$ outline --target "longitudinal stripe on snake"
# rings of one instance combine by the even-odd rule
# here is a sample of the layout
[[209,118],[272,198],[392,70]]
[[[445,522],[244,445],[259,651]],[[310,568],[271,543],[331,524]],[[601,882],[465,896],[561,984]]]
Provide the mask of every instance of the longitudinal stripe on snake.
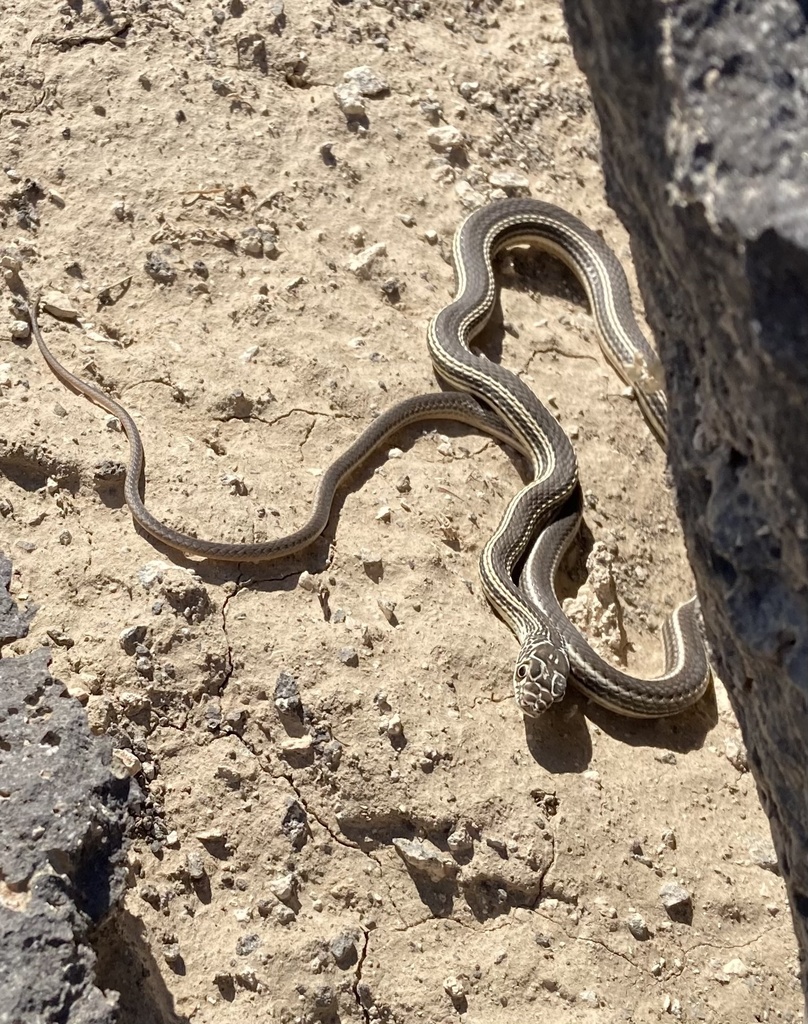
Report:
[[[709,684],[709,667],[698,627],[695,599],[679,607],[663,630],[667,669],[657,679],[642,680],[620,672],[600,659],[565,616],[554,592],[555,571],[580,522],[580,495],[575,454],[561,427],[517,375],[471,352],[469,344],[490,318],[497,292],[492,262],[501,248],[526,243],[547,250],[570,267],[585,287],[606,356],[622,379],[632,385],[646,417],[664,444],[667,412],[659,362],[634,320],[626,278],[613,252],[578,219],[555,206],[534,200],[512,199],[490,204],[470,215],[455,235],[456,298],[433,318],[428,331],[429,349],[437,375],[459,391],[408,398],[382,413],[325,472],[318,487],[309,519],[302,527],[282,537],[259,543],[233,543],[202,540],[175,530],[149,512],[138,491],[144,463],[143,445],[134,419],[117,400],[68,371],[49,350],[38,326],[36,300],[28,304],[33,332],[45,361],[64,383],[119,418],[130,445],[124,495],[134,519],[154,538],[180,551],[219,560],[258,562],[293,554],[313,542],[327,524],[335,491],[348,476],[398,430],[422,419],[449,418],[469,423],[521,449],[531,460],[534,479],[511,500],[493,537],[484,547],[479,565],[485,595],[520,639],[521,647],[513,676],[517,704],[527,716],[536,716],[563,696],[570,671],[577,685],[596,701],[622,713],[642,717],[673,714],[697,702]],[[536,537],[520,588],[513,579],[514,569]]]

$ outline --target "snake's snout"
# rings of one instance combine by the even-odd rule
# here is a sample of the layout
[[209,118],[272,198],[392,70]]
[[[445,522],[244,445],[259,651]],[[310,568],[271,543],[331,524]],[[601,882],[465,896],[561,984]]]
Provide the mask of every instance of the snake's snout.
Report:
[[568,658],[559,641],[554,641],[545,635],[534,635],[527,638],[522,646],[514,674],[514,688],[518,706],[527,717],[537,717],[549,709],[552,704],[562,699],[565,693],[570,669]]

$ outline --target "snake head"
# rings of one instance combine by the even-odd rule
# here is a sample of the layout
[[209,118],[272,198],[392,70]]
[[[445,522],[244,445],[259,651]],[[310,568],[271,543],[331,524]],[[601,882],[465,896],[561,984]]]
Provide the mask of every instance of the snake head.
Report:
[[527,717],[538,717],[554,703],[562,699],[565,693],[570,666],[560,638],[555,639],[548,633],[543,631],[528,634],[521,647],[514,671],[514,689],[518,706]]

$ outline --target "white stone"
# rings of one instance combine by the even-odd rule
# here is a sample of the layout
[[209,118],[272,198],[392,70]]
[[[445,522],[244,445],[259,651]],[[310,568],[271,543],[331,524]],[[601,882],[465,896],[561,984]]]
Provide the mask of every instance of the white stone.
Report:
[[386,244],[381,242],[367,247],[359,252],[355,257],[348,261],[347,269],[359,279],[366,279],[370,277],[371,272],[373,265],[379,257],[387,254]]
[[367,66],[360,66],[344,73],[344,80],[354,86],[362,96],[375,96],[387,91],[389,87],[388,82],[380,75]]
[[454,861],[428,840],[408,840],[401,838],[393,838],[392,843],[401,858],[415,871],[425,874],[434,881],[438,882],[456,874],[458,868]]
[[364,114],[366,110],[365,102],[359,89],[354,83],[348,83],[335,87],[334,95],[341,110],[347,116],[360,116]]
[[517,191],[522,192],[529,191],[529,179],[523,175],[505,171],[497,171],[490,174],[488,180],[492,187],[500,188],[507,193]]
[[429,129],[427,136],[428,141],[431,147],[440,152],[446,152],[455,149],[465,149],[466,145],[465,137],[461,131],[452,125],[444,125]]

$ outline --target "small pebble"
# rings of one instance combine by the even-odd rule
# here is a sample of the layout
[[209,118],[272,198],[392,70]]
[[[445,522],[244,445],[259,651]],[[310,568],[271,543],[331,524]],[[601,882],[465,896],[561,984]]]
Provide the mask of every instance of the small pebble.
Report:
[[51,291],[44,294],[40,302],[40,304],[45,311],[57,318],[67,320],[73,320],[78,316],[78,311],[75,305],[64,294],[55,291]]
[[444,990],[449,996],[453,1003],[460,1003],[465,997],[465,988],[461,980],[453,976],[445,979],[443,983]]
[[159,253],[155,251],[151,251],[147,254],[144,269],[149,276],[157,283],[162,284],[171,284],[176,280],[177,272],[166,259]]
[[260,937],[256,934],[247,934],[239,937],[236,943],[235,950],[237,955],[242,956],[246,956],[252,954],[259,946],[261,942]]
[[663,884],[660,890],[660,897],[663,905],[669,913],[680,913],[688,909],[692,906],[692,897],[688,890],[678,883],[671,883]]
[[348,117],[360,117],[364,115],[366,111],[366,103],[358,87],[353,83],[344,83],[334,88],[334,96],[341,111]]
[[400,301],[400,292],[401,286],[400,281],[396,278],[390,278],[381,283],[381,292],[393,303]]
[[291,872],[272,879],[268,884],[268,887],[275,897],[282,902],[287,902],[294,895],[296,886],[295,877]]
[[529,193],[529,180],[525,176],[510,172],[504,172],[500,171],[491,173],[488,179],[489,183],[495,188],[500,188],[508,194],[525,193]]
[[359,663],[359,657],[357,651],[352,647],[343,647],[338,653],[338,660],[344,665],[348,667],[357,667]]
[[318,593],[320,589],[320,584],[318,578],[305,570],[300,573],[298,579],[298,583],[301,588],[302,589],[312,593]]
[[748,772],[749,769],[746,750],[743,744],[733,739],[726,739],[724,745],[724,752],[731,765],[740,773]]
[[361,551],[359,556],[365,571],[368,575],[372,577],[376,575],[380,575],[383,570],[383,562],[381,556],[373,552]]
[[276,682],[274,692],[274,704],[280,714],[299,714],[302,710],[302,703],[299,692],[296,679],[285,671],[281,671]]
[[375,263],[380,257],[386,255],[387,249],[385,243],[380,242],[370,246],[362,250],[354,257],[348,261],[347,269],[361,280],[369,278]]
[[380,75],[366,65],[354,68],[344,73],[344,80],[355,86],[362,96],[377,96],[389,90],[388,82]]
[[287,757],[291,756],[293,757],[308,753],[312,750],[313,744],[313,739],[309,734],[299,737],[289,737],[282,740],[280,744],[280,748],[283,756]]
[[473,848],[473,843],[472,838],[468,830],[465,826],[460,826],[450,833],[447,839],[447,844],[451,852],[456,855],[465,853],[469,851]]
[[403,726],[401,718],[397,712],[387,717],[380,720],[379,731],[386,734],[391,739],[399,737],[403,735]]
[[643,917],[638,913],[631,913],[626,921],[627,927],[631,934],[639,941],[646,941],[650,936],[647,925]]
[[167,964],[171,966],[177,966],[181,964],[183,959],[178,942],[162,944],[162,954]]
[[749,847],[749,856],[752,863],[759,867],[779,875],[779,866],[776,852],[772,844],[767,840],[754,840]]
[[397,603],[388,599],[378,598],[377,600],[377,604],[380,610],[390,625],[394,626],[398,624],[398,620],[395,612]]
[[337,966],[343,969],[347,969],[357,962],[356,937],[354,933],[349,931],[345,931],[333,938],[329,944],[329,950]]
[[449,855],[443,853],[434,844],[427,840],[409,840],[401,838],[393,838],[392,843],[400,857],[415,871],[424,874],[433,881],[439,882],[453,876],[457,873],[458,867]]
[[199,852],[194,851],[186,854],[186,867],[191,880],[198,881],[205,877],[206,873],[202,856]]
[[749,969],[745,963],[739,958],[734,958],[723,965],[722,970],[724,974],[741,978],[745,978],[750,974]]
[[137,756],[131,751],[126,749],[117,748],[112,751],[113,766],[117,766],[122,774],[121,777],[128,775],[132,777],[138,774],[141,770],[141,762]]
[[474,97],[474,102],[483,109],[492,110],[496,110],[496,98],[490,91],[484,90],[480,90]]
[[442,152],[449,152],[453,150],[460,150],[465,149],[466,145],[465,137],[461,131],[452,125],[442,125],[428,130],[427,137],[430,146],[437,151]]

